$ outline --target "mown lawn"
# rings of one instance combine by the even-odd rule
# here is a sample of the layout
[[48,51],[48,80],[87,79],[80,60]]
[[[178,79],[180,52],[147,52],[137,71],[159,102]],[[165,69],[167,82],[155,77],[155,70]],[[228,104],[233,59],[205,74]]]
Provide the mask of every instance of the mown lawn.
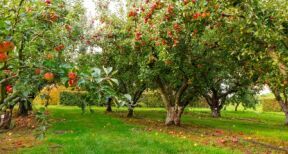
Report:
[[[87,113],[81,116],[81,110],[76,107],[69,107],[49,106],[50,113],[51,125],[47,133],[46,139],[40,144],[31,148],[22,149],[17,151],[19,153],[112,153],[193,153],[239,153],[250,152],[255,153],[262,152],[285,153],[285,151],[278,151],[273,148],[279,148],[283,149],[288,148],[288,128],[282,125],[284,118],[281,113],[261,113],[250,111],[240,111],[236,112],[228,111],[223,111],[223,117],[219,119],[211,118],[207,109],[188,109],[183,116],[183,126],[179,128],[175,127],[166,128],[163,124],[163,120],[166,112],[162,109],[154,109],[140,108],[136,109],[136,117],[132,121],[124,117],[125,113],[125,109],[114,109],[114,113],[104,114],[104,108],[97,108],[94,114]],[[237,142],[233,143],[228,139],[232,136],[237,137]],[[257,144],[253,144],[245,140],[257,141]],[[266,146],[266,144],[272,145],[272,149]],[[154,124],[147,122],[151,120]],[[265,142],[265,145],[260,145]]]

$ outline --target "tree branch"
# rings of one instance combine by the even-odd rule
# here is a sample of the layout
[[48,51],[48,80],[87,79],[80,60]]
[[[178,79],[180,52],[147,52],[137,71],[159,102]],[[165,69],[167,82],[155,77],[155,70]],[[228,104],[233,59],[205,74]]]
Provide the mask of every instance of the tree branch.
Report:
[[165,87],[163,82],[159,76],[156,78],[156,83],[157,83],[159,87],[159,91],[161,96],[163,100],[166,105],[166,107],[168,107],[173,106],[173,105],[170,99],[169,98],[168,93]]
[[183,94],[186,90],[188,87],[188,82],[187,78],[184,78],[184,79],[181,86],[176,93],[175,98],[175,104],[178,105],[180,104],[180,100]]
[[142,86],[138,89],[140,90],[137,90],[134,96],[133,100],[133,104],[136,104],[140,98],[142,94],[146,88],[146,84],[142,84]]
[[202,94],[202,96],[206,99],[207,103],[211,106],[212,105],[211,101],[212,103],[212,98],[208,95],[206,94]]
[[18,77],[18,75],[17,75],[10,77],[0,80],[0,84],[2,84],[8,81]]

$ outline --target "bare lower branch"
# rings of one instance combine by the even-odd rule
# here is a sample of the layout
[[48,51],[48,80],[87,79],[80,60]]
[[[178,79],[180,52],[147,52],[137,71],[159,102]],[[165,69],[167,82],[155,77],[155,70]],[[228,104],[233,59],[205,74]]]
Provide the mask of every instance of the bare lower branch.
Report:
[[1,80],[0,83],[1,84],[2,84],[8,81],[18,77],[18,75],[10,77],[9,77]]

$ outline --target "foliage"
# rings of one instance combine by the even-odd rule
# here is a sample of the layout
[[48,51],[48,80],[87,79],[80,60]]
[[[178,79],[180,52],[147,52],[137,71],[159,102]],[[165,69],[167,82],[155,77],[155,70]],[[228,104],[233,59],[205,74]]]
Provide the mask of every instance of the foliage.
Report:
[[142,96],[139,101],[139,104],[137,104],[141,107],[155,108],[156,107],[164,107],[166,106],[162,103],[160,102],[162,101],[160,95],[159,97],[159,93],[156,91],[145,91],[142,95]]
[[40,125],[37,129],[37,131],[36,138],[40,139],[44,139],[48,125],[48,117],[46,108],[42,107],[36,112],[36,118],[37,120],[39,125]]
[[[32,99],[45,87],[48,93],[44,94],[40,96],[44,101],[46,108],[52,100],[50,93],[53,88],[64,85],[77,90],[81,89],[89,91],[89,103],[82,103],[81,107],[84,111],[86,104],[93,102],[106,95],[113,95],[112,87],[117,85],[118,81],[112,77],[115,73],[111,67],[101,69],[97,68],[95,64],[91,67],[85,68],[75,63],[79,57],[75,55],[83,45],[89,46],[84,35],[86,21],[85,12],[81,1],[58,0],[48,1],[36,1],[12,0],[10,1],[0,1],[0,13],[1,17],[0,22],[0,71],[1,98],[0,101],[0,114],[7,111],[11,112],[9,119],[11,119],[13,111],[15,105],[20,104],[19,108],[24,106],[22,100],[27,100]],[[40,111],[38,116],[42,117]]]
[[[131,44],[133,40],[133,36],[130,35],[128,31],[126,31],[128,22],[126,19],[126,14],[124,10],[125,6],[124,2],[119,2],[117,6],[114,8],[113,12],[117,11],[117,14],[113,13],[109,7],[102,7],[114,3],[111,1],[104,2],[102,1],[97,1],[96,4],[98,10],[97,15],[98,16],[97,20],[100,21],[99,26],[91,33],[94,46],[101,47],[102,52],[97,55],[98,63],[105,66],[111,66],[116,69],[119,73],[115,74],[115,78],[119,79],[119,86],[116,90],[118,97],[124,99],[124,103],[131,111],[136,106],[141,95],[147,86],[147,81],[142,80],[139,76],[140,74],[140,68],[138,63],[141,58]],[[124,95],[130,95],[132,99],[127,99],[123,97]],[[130,5],[130,2],[127,3]]]
[[[86,102],[85,100],[87,93],[83,92],[65,92],[65,91],[60,93],[60,105],[69,106],[79,106],[81,107],[84,102]],[[96,104],[92,104],[90,105],[94,105]],[[89,101],[88,103],[90,103]],[[91,103],[93,103],[92,101]]]
[[230,104],[236,106],[237,106],[236,109],[240,104],[245,108],[243,109],[246,109],[251,108],[256,109],[256,105],[259,104],[259,100],[257,98],[255,91],[251,90],[242,90],[240,91],[239,91],[235,94],[228,98],[227,102],[229,102],[226,104]]
[[205,100],[204,98],[200,98],[199,100],[194,101],[189,104],[190,107],[197,108],[209,108],[209,106]]
[[276,100],[272,98],[273,99],[263,99],[261,100],[262,108],[263,112],[280,112],[282,111],[281,107]]
[[[1,33],[0,42],[7,41],[15,42],[15,49],[8,54],[8,60],[1,64],[1,70],[0,74],[2,83],[1,86],[1,107],[5,106],[12,109],[17,102],[16,100],[14,104],[8,101],[7,98],[16,99],[27,99],[31,96],[34,95],[46,85],[52,85],[57,82],[59,83],[62,77],[66,75],[71,67],[68,69],[69,62],[65,61],[66,53],[73,48],[70,44],[76,44],[80,42],[72,37],[78,37],[82,33],[73,26],[77,27],[77,22],[83,14],[83,10],[80,3],[71,4],[61,0],[52,2],[48,4],[44,1],[32,1],[15,0],[11,1],[1,1],[1,23],[0,31]],[[13,92],[9,93],[4,90],[7,85],[11,85],[13,88]],[[76,10],[78,14],[74,14]],[[47,74],[51,75],[48,78]],[[71,27],[68,29],[64,27]]]

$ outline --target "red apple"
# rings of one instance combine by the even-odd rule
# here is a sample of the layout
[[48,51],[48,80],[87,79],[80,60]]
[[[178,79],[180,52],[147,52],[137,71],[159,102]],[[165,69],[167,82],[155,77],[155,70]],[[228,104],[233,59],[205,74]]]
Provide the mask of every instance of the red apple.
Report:
[[174,6],[170,4],[167,9],[168,14],[169,14],[173,13],[174,7]]
[[48,57],[46,58],[50,60],[53,59],[53,55],[49,53],[49,55],[48,53],[46,57]]
[[183,0],[184,5],[187,5],[189,2],[189,0]]
[[142,33],[140,32],[136,32],[135,36],[135,40],[138,41],[142,39]]
[[70,25],[66,24],[65,27],[66,30],[70,32],[72,29],[72,27]]
[[179,44],[179,40],[175,39],[173,41],[173,47],[177,46]]
[[13,93],[13,87],[11,85],[7,85],[6,88],[6,92],[9,93]]
[[50,15],[50,19],[52,22],[56,22],[57,21],[59,17],[55,12],[51,12]]
[[41,74],[41,70],[42,69],[39,68],[35,69],[35,73],[36,75],[40,75]]
[[173,35],[172,31],[168,31],[167,34],[171,39],[173,36]]
[[201,13],[195,13],[193,16],[193,17],[195,20],[199,18],[201,15]]
[[173,26],[174,30],[176,30],[178,33],[181,29],[181,28],[179,24],[177,23],[176,22]]
[[52,81],[54,78],[54,74],[50,72],[48,72],[44,74],[44,79],[48,81]]
[[14,43],[10,41],[5,41],[1,43],[0,44],[0,53],[8,52],[13,50],[15,47]]
[[0,53],[0,63],[6,62],[8,58],[7,54],[5,53]]
[[59,45],[54,48],[57,52],[59,52],[65,49],[65,46],[62,44]]
[[77,75],[77,74],[73,72],[69,72],[68,74],[68,78],[73,80],[76,79]]
[[128,17],[133,17],[137,16],[137,12],[135,10],[131,10],[128,15]]
[[71,79],[69,79],[68,83],[70,87],[75,86],[76,86],[77,82],[77,80]]
[[51,0],[45,0],[45,2],[47,5],[51,4]]

